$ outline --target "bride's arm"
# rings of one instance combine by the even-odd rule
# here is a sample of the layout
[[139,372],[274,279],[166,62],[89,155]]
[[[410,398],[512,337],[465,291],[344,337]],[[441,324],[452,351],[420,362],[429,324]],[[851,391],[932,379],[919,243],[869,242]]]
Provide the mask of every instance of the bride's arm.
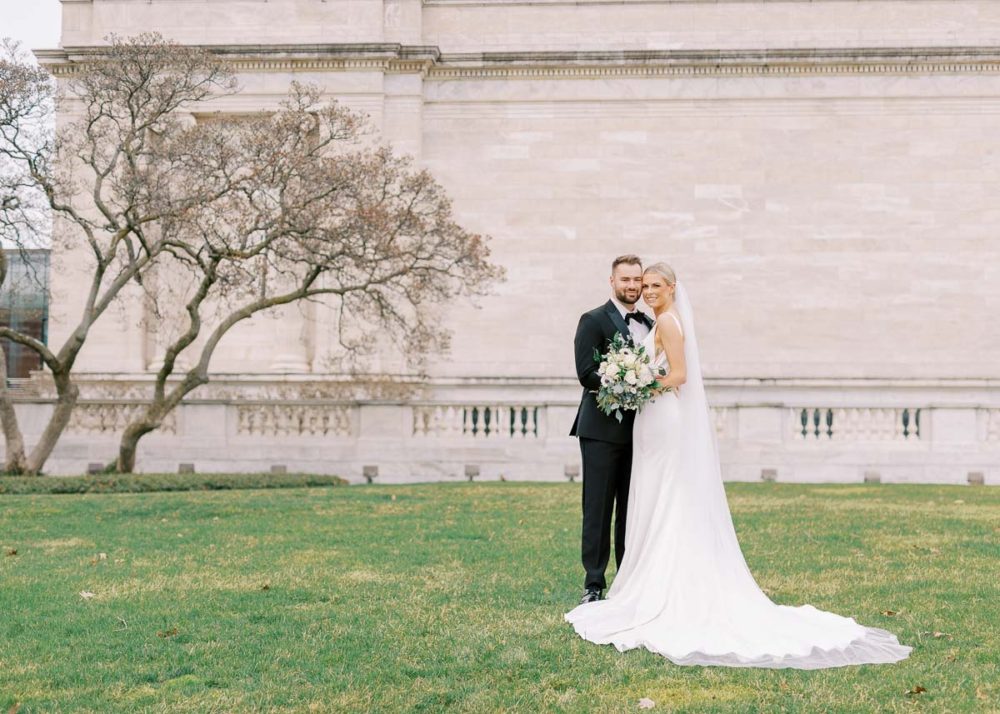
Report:
[[686,364],[684,354],[684,339],[677,324],[673,318],[664,312],[658,317],[656,326],[657,334],[656,338],[659,342],[661,348],[665,352],[670,369],[668,375],[657,379],[658,383],[662,389],[669,389],[678,387],[686,382]]

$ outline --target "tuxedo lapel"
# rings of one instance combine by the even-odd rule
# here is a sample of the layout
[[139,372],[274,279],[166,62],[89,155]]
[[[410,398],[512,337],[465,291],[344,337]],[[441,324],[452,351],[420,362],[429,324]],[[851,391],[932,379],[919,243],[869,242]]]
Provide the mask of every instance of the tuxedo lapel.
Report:
[[608,315],[614,325],[624,338],[629,340],[632,338],[631,333],[627,324],[616,307],[613,302],[609,300],[605,306],[605,311]]

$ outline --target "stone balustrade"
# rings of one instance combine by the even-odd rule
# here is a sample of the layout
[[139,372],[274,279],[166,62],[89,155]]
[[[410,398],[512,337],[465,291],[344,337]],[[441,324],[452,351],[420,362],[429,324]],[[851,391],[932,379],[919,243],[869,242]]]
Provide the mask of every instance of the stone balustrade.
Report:
[[537,439],[541,437],[539,415],[546,409],[544,405],[517,405],[435,404],[413,406],[413,436],[419,438],[462,437],[472,439]]
[[[580,475],[577,441],[567,435],[578,404],[579,388],[570,380],[457,379],[432,381],[406,396],[375,400],[346,399],[328,390],[329,383],[303,374],[282,378],[220,378],[207,385],[166,420],[165,427],[143,440],[138,463],[141,471],[176,471],[180,462],[193,463],[198,471],[268,471],[277,466],[292,471],[336,473],[355,481],[398,482],[466,479],[559,480]],[[788,380],[709,379],[709,395],[725,479],[812,482],[918,482],[963,483],[982,477],[986,483],[1000,483],[1000,384],[990,380]],[[91,463],[113,459],[119,435],[144,389],[142,379],[104,377],[81,382],[81,402],[47,469],[48,473],[80,473]],[[18,408],[29,443],[38,437],[53,399],[42,381],[18,389]]]
[[901,441],[918,442],[921,437],[920,430],[921,408],[879,408],[861,407],[845,408],[795,407],[792,411],[789,421],[792,439],[810,442],[835,441]]

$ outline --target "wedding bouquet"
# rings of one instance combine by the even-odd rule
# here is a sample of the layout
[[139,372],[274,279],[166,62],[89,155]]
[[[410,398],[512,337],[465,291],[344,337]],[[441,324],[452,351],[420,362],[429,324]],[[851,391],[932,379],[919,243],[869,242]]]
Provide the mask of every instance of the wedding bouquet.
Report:
[[666,373],[663,369],[653,368],[650,357],[643,346],[634,344],[631,340],[626,340],[619,332],[610,341],[608,350],[603,356],[595,349],[594,360],[600,364],[598,372],[601,378],[601,387],[595,392],[598,407],[607,415],[614,415],[620,423],[623,418],[623,411],[637,411],[646,403],[652,400],[656,393],[656,378]]

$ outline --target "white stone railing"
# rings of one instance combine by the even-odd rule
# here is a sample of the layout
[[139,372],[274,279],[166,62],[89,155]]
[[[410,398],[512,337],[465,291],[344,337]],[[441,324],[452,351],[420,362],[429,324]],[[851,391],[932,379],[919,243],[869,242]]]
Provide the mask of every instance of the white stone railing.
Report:
[[[579,446],[569,435],[581,391],[571,380],[457,379],[432,382],[404,396],[368,401],[349,401],[327,381],[307,375],[274,379],[263,376],[215,379],[181,407],[140,446],[140,468],[145,471],[175,471],[180,463],[194,463],[197,470],[240,471],[296,470],[339,473],[353,480],[404,481],[482,478],[553,480],[578,477],[580,470]],[[1000,482],[1000,381],[709,380],[708,389],[724,475],[728,480]],[[149,383],[110,375],[90,382],[81,379],[81,402],[47,469],[51,473],[80,473],[90,463],[113,459],[119,436]],[[30,425],[43,425],[54,397],[42,383],[15,396],[28,442],[37,438]]]
[[[74,409],[67,427],[67,432],[79,434],[120,434],[125,428],[139,413],[143,409],[143,405],[117,402],[100,402],[96,403],[78,403]],[[177,434],[177,416],[179,412],[175,410],[164,417],[160,427],[161,432],[169,434]]]
[[921,408],[837,407],[796,407],[790,410],[789,426],[791,438],[796,441],[810,442],[837,441],[876,441],[915,442],[921,440]]
[[1000,445],[1000,409],[981,409],[978,416],[979,430],[978,428],[979,441],[994,445]]
[[350,437],[354,434],[355,407],[342,404],[311,404],[251,403],[236,405],[238,435],[282,436]]
[[542,436],[540,427],[539,416],[544,410],[545,406],[520,404],[510,405],[443,404],[413,406],[413,435],[418,438],[518,439],[537,439]]

